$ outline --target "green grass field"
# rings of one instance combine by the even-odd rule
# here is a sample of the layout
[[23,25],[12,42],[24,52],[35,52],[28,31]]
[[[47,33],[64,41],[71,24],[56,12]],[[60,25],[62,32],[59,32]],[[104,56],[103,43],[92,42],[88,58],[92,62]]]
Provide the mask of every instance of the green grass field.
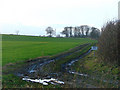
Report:
[[57,54],[65,51],[75,47],[76,46],[87,43],[93,43],[97,42],[96,40],[92,40],[87,38],[62,38],[46,37],[30,36],[11,35],[2,35],[2,64],[3,66],[9,63],[13,63],[21,61],[24,61],[30,59],[36,58],[42,56],[49,56]]

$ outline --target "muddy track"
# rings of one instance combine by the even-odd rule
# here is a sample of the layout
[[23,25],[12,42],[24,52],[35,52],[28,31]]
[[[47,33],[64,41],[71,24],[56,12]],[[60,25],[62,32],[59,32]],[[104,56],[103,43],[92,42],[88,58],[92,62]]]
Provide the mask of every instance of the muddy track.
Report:
[[21,72],[21,75],[25,74],[25,75],[29,74],[30,75],[31,74],[41,67],[45,65],[55,61],[59,59],[64,58],[68,56],[73,54],[74,53],[79,51],[84,47],[88,45],[91,45],[89,44],[84,44],[82,45],[81,45],[77,47],[75,47],[75,48],[63,53],[56,55],[52,57],[46,58],[42,58],[38,59],[40,58],[33,60],[32,60],[25,62],[28,64],[22,67],[24,68],[19,69],[17,72],[14,73],[20,75]]
[[[90,45],[90,44],[84,44],[84,45],[81,45],[73,49],[72,49],[66,52],[62,53],[52,57],[52,58],[50,57],[50,58],[44,58],[39,60],[36,60],[34,61],[33,59],[32,61],[26,63],[28,63],[28,65],[27,65],[17,71],[17,72],[15,72],[15,75],[19,76],[23,78],[23,80],[26,80],[26,81],[32,81],[33,82],[34,81],[34,82],[38,82],[43,84],[48,85],[48,83],[45,82],[47,82],[50,81],[51,84],[54,84],[57,85],[58,83],[59,82],[59,84],[61,84],[61,82],[62,82],[62,85],[63,83],[66,83],[64,84],[64,87],[83,87],[84,86],[84,87],[91,87],[91,88],[96,88],[95,86],[87,83],[83,83],[84,81],[87,80],[88,77],[87,77],[88,75],[86,74],[77,73],[72,71],[70,71],[70,66],[75,62],[82,58],[92,51],[91,50],[89,50],[88,51],[80,55],[79,57],[77,57],[67,62],[68,62],[61,65],[61,71],[60,72],[52,72],[52,70],[51,67],[49,67],[49,65],[50,63],[54,63],[55,61],[60,60],[67,57],[73,55],[74,53],[79,52],[83,48]],[[81,77],[81,80],[79,80],[80,78],[78,80],[73,78],[73,74],[79,75],[78,76],[83,76]],[[47,70],[45,70],[46,65],[47,66]],[[58,81],[57,79],[62,80],[62,81]],[[54,80],[54,82],[52,82],[50,81],[52,79],[52,81]],[[57,78],[57,79],[53,79],[53,78]],[[31,80],[30,78],[32,78]],[[44,79],[43,81],[42,79]],[[62,82],[63,80],[64,82]],[[47,80],[45,81],[45,80]],[[53,68],[53,67],[52,67]],[[87,77],[87,78],[86,78]],[[43,82],[44,81],[44,82]],[[56,82],[56,83],[55,83]],[[80,85],[81,84],[81,85]]]

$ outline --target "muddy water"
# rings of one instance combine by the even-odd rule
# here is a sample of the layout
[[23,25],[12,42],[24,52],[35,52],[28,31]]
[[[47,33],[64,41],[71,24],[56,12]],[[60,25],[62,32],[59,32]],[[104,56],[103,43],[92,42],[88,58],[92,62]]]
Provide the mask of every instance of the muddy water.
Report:
[[63,69],[65,68],[68,72],[69,70],[71,65],[72,65],[79,60],[90,53],[91,51],[91,49],[89,50],[84,54],[83,55],[78,57],[79,58],[74,59],[69,62],[66,63],[62,65]]

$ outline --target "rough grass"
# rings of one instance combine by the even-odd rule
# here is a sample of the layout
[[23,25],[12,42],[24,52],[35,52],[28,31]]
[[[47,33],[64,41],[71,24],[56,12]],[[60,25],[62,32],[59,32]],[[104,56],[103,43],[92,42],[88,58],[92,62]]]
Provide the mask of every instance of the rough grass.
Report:
[[[106,88],[111,88],[109,87],[115,88],[113,87],[118,88],[119,84],[118,86],[119,82],[118,84],[114,84],[115,82],[120,80],[119,76],[120,72],[119,69],[120,67],[116,65],[112,66],[114,65],[107,64],[103,62],[100,62],[97,57],[98,56],[94,56],[94,51],[88,55],[84,58],[81,59],[72,66],[72,69],[78,71],[76,72],[84,73],[90,75],[91,78],[88,78],[85,82],[89,83],[88,82],[88,81],[92,80],[92,82],[89,82],[92,84],[99,87]],[[111,81],[113,82],[111,84],[107,82],[104,82],[104,80]],[[93,78],[95,79],[92,79]]]
[[43,37],[31,36],[26,36],[10,35],[2,35],[2,62],[3,66],[9,63],[13,63],[21,61],[24,61],[30,59],[36,58],[42,56],[49,56],[61,53],[62,52],[66,51],[76,46],[87,43],[92,43],[96,42],[95,40],[91,40],[87,38],[58,38]]

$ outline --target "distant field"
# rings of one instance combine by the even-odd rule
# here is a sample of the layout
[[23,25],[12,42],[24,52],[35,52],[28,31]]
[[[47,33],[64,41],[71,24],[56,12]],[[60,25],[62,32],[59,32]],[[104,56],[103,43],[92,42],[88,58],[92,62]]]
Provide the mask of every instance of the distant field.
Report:
[[76,46],[87,43],[94,43],[98,41],[94,40],[91,40],[87,38],[54,38],[46,37],[30,36],[26,36],[10,35],[2,35],[2,62],[3,66],[6,64],[10,63],[14,63],[20,61],[28,60],[29,59],[36,58],[42,56],[48,56],[57,54],[70,49]]

